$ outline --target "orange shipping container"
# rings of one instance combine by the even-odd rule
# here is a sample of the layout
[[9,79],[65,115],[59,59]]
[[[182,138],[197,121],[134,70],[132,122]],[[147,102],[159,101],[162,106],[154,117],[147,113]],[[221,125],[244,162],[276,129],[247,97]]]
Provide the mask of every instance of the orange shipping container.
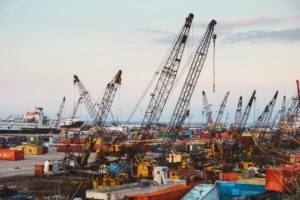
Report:
[[13,161],[19,160],[23,160],[24,158],[24,152],[21,150],[16,150],[4,149],[0,149],[0,160],[15,160]]
[[288,166],[281,168],[272,168],[267,170],[266,173],[266,189],[270,191],[274,191],[283,192],[295,190],[297,187],[297,179],[299,179],[300,171],[300,167],[299,169],[296,165],[294,166]]
[[219,180],[230,181],[237,181],[240,177],[241,179],[241,173],[231,172],[227,172],[229,173],[220,173],[219,178],[221,179]]
[[44,174],[44,165],[40,164],[35,164],[35,176],[43,176]]

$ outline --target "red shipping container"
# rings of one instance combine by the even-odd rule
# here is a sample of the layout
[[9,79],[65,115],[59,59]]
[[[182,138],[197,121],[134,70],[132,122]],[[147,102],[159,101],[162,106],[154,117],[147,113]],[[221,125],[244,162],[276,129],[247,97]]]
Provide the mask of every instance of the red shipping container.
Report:
[[35,164],[35,176],[43,176],[44,174],[44,165],[42,164]]
[[70,144],[71,142],[71,138],[66,138],[68,137],[65,138],[61,138],[61,143],[66,144]]
[[82,153],[85,147],[85,145],[81,144],[69,144],[71,145],[63,144],[58,144],[57,147],[57,152],[66,152],[66,151],[69,147],[70,151],[70,152],[77,153]]
[[87,140],[87,138],[72,138],[64,137],[66,138],[61,138],[61,143],[66,144],[85,144]]
[[288,167],[280,168],[272,168],[267,170],[266,173],[266,190],[272,191],[285,192],[293,190],[297,188],[297,178],[299,178],[299,173],[300,169],[292,166],[286,166]]
[[0,160],[15,160],[13,161],[19,160],[23,160],[24,158],[24,152],[21,150],[16,150],[4,149],[0,149]]
[[229,173],[220,173],[219,178],[221,179],[219,180],[230,181],[237,181],[237,179],[241,177],[241,173],[231,172],[227,172]]

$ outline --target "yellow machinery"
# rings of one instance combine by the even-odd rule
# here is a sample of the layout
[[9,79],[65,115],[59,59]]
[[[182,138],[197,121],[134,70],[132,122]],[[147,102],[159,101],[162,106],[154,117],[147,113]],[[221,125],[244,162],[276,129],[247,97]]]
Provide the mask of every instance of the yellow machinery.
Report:
[[134,165],[133,166],[132,172],[132,176],[136,178],[152,178],[153,176],[152,172],[153,172],[154,167],[157,165],[157,161],[153,160],[144,160],[143,158],[136,156],[135,159],[136,161]]
[[109,152],[117,153],[120,152],[121,148],[122,150],[122,145],[118,144],[114,144],[109,148]]
[[181,169],[187,169],[189,164],[190,164],[189,154],[185,154],[176,152],[172,152],[167,155],[167,159],[165,159],[169,162],[167,163],[174,164],[179,164]]
[[239,163],[239,168],[245,170],[246,170],[250,168],[255,167],[255,164],[252,162],[245,162],[243,161]]
[[245,148],[245,152],[247,156],[252,156],[253,154],[253,149],[254,148],[250,147],[246,149]]
[[149,178],[153,177],[152,170],[153,172],[153,167],[154,167],[150,162],[142,161],[142,162],[138,164],[133,166],[133,177],[145,178]]
[[169,179],[172,180],[179,180],[181,178],[179,174],[179,171],[177,170],[170,170],[169,175]]
[[14,147],[10,148],[12,149],[16,149],[23,150],[25,156],[26,155],[39,155],[43,154],[43,147],[35,145],[28,144],[26,145],[21,145]]
[[99,177],[94,179],[93,182],[93,189],[99,189],[111,187],[115,187],[120,184],[120,183],[122,179],[123,175],[119,175],[118,177],[112,177],[108,175],[104,175],[103,177]]
[[213,165],[209,164],[204,164],[204,169],[207,171],[213,171],[215,167]]

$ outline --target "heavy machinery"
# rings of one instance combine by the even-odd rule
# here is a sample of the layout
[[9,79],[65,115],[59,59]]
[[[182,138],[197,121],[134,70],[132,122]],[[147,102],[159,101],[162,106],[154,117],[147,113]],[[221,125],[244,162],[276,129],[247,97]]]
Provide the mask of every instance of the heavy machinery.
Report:
[[186,19],[184,24],[180,32],[177,37],[173,46],[169,53],[165,63],[163,67],[154,91],[151,95],[152,96],[144,116],[141,127],[146,133],[151,129],[156,129],[161,115],[167,101],[170,93],[173,87],[184,51],[194,15],[191,13]]
[[214,33],[214,28],[217,23],[214,19],[209,24],[205,33],[203,37],[197,48],[192,61],[183,87],[177,102],[168,127],[168,131],[176,131],[180,130],[185,120],[183,120],[186,116],[187,111],[195,88],[206,59],[210,43],[213,38],[215,42],[216,36]]
[[278,128],[278,122],[283,121],[285,112],[286,112],[286,96],[283,96],[282,105],[281,104],[281,109],[279,110],[278,111],[273,120],[272,123],[271,127],[274,128]]
[[75,118],[79,107],[82,102],[82,97],[79,97],[74,107],[71,117],[71,119],[74,119]]
[[59,107],[57,114],[56,113],[55,127],[59,127],[59,125],[62,119],[62,115],[65,105],[66,98],[64,96],[63,99]]
[[300,101],[300,91],[299,80],[296,81],[297,90],[297,94],[294,96],[293,96],[290,104],[287,108],[285,113],[283,114],[278,123],[278,125],[279,129],[283,132],[290,132],[295,131],[296,127],[296,123],[299,119]]
[[214,131],[218,128],[219,130],[222,129],[222,122],[221,124],[222,120],[223,114],[226,107],[227,102],[229,94],[229,92],[226,92],[225,96],[220,106],[220,108],[217,114],[217,116],[214,124],[212,130],[212,134],[214,134]]
[[239,99],[237,106],[235,115],[234,120],[233,126],[231,127],[237,128],[239,124],[240,119],[241,121],[242,107],[242,102],[243,98],[244,97],[240,96]]
[[78,163],[81,168],[87,165],[88,159],[93,149],[97,139],[97,137],[104,135],[102,129],[101,129],[104,125],[114,99],[117,90],[121,83],[121,78],[122,72],[120,69],[113,79],[113,80],[108,83],[103,97],[99,105],[100,106],[94,106],[99,104],[93,102],[88,92],[81,81],[79,80],[78,76],[74,75],[74,82],[77,86],[80,94],[87,109],[93,121],[94,128],[93,133],[88,136],[88,140],[82,153],[79,157]]
[[250,99],[248,103],[246,108],[245,109],[241,118],[238,125],[238,130],[242,130],[246,127],[250,113],[254,99],[255,99],[256,90],[254,90]]
[[213,126],[212,113],[211,108],[211,104],[208,103],[208,101],[205,91],[202,91],[203,105],[203,109],[205,114],[206,120],[205,127],[207,128],[211,128]]
[[261,114],[258,118],[257,123],[256,121],[255,127],[260,129],[265,130],[271,127],[270,121],[271,119],[274,108],[278,94],[278,92],[277,90],[274,96],[270,102],[265,108]]

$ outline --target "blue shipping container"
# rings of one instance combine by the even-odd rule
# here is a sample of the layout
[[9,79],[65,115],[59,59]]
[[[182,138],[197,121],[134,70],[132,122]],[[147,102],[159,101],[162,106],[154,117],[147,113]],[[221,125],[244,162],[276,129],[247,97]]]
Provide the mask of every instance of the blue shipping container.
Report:
[[263,193],[265,192],[265,186],[263,185],[251,184],[247,183],[231,182],[221,181],[217,183],[218,189],[218,191],[220,195],[220,199],[228,199],[239,196],[245,197],[245,196]]

